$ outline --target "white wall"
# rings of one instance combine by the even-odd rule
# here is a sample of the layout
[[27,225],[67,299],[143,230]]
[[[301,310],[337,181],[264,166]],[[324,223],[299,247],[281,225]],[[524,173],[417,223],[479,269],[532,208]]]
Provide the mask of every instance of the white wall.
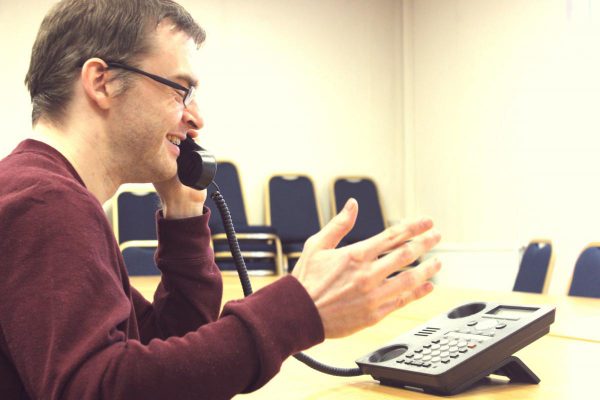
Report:
[[7,155],[18,143],[29,135],[31,124],[31,112],[30,99],[24,83],[25,76],[28,69],[31,50],[34,41],[40,24],[47,11],[54,2],[50,0],[26,0],[20,1],[0,0],[0,52],[1,56],[0,91],[0,121],[2,121],[2,130],[0,134],[0,157]]
[[[414,176],[414,186],[407,190],[412,213],[430,212],[443,232],[445,241],[463,243],[523,243],[534,237],[546,237],[554,240],[557,259],[551,292],[564,293],[578,252],[589,242],[600,240],[600,191],[597,183],[600,177],[600,121],[598,117],[600,109],[600,2],[596,0],[543,0],[533,1],[511,0],[456,0],[438,1],[416,0],[408,3],[412,20],[411,80],[413,124],[406,132],[408,142],[414,143],[414,161],[406,171]],[[498,272],[490,270],[489,279]]]
[[[503,282],[508,287],[516,267],[513,263],[505,270],[491,259],[486,263],[475,249],[489,249],[489,256],[515,248],[535,236],[553,239],[557,253],[553,293],[564,293],[576,255],[585,244],[598,238],[600,192],[595,185],[600,169],[596,155],[600,149],[598,109],[600,103],[599,0],[368,0],[211,0],[201,1],[182,1],[206,29],[208,38],[203,51],[201,101],[206,126],[201,140],[222,159],[233,159],[241,166],[251,223],[263,221],[263,184],[270,174],[283,171],[307,172],[314,177],[327,215],[327,187],[334,174],[370,174],[378,181],[389,218],[396,221],[408,215],[428,214],[434,217],[445,239],[437,253],[453,252],[446,269],[449,276],[466,276],[478,261],[489,283]],[[53,2],[48,0],[0,1],[0,46],[3,64],[0,80],[0,119],[4,123],[0,146],[1,157],[28,133],[30,106],[23,82],[32,42],[42,17]],[[465,262],[456,257],[459,248],[465,249]]]
[[[201,105],[206,125],[200,140],[220,158],[235,160],[241,170],[251,223],[263,222],[263,190],[267,177],[278,172],[310,173],[316,183],[326,218],[329,214],[328,187],[333,176],[344,174],[372,176],[380,186],[389,218],[402,218],[402,202],[400,113],[397,106],[400,40],[398,20],[402,4],[393,0],[362,1],[358,0],[226,0],[201,1],[181,1],[207,32],[208,39],[202,51],[204,58],[201,68]],[[0,143],[0,157],[6,154],[28,133],[30,108],[27,94],[22,82],[28,65],[30,50],[39,24],[52,1],[26,0],[18,2],[0,0],[0,44],[5,62],[1,76],[0,119],[6,125]]]

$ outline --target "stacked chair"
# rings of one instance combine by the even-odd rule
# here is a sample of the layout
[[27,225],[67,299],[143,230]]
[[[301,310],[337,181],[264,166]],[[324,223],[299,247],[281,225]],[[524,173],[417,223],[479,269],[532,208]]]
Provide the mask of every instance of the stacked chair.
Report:
[[271,177],[267,183],[265,198],[265,214],[267,224],[275,228],[281,241],[287,271],[292,271],[301,253],[306,240],[321,229],[322,223],[321,213],[316,199],[314,184],[311,178],[305,175],[280,174]]
[[121,250],[126,267],[130,276],[160,275],[160,272],[155,263],[155,255],[157,247],[157,240],[149,240],[147,241],[127,241],[120,245]]
[[547,293],[554,263],[553,249],[551,240],[540,239],[530,241],[526,249],[520,263],[518,272],[513,289],[513,291],[517,291],[535,293]]
[[600,242],[592,242],[580,254],[575,265],[571,281],[568,294],[572,296],[578,296],[600,298]]
[[[219,161],[215,181],[219,186],[222,195],[228,206],[239,243],[249,274],[257,275],[280,274],[283,270],[283,257],[281,243],[274,229],[269,226],[252,226],[247,223],[245,204],[241,185],[238,170],[234,163],[229,161]],[[211,231],[216,261],[222,271],[235,271],[236,269],[227,240],[221,215],[216,205],[210,197],[215,190],[212,184],[208,189],[209,194],[205,205],[211,209],[211,215],[209,223]]]
[[334,214],[340,213],[349,198],[354,198],[358,201],[359,209],[357,220],[354,227],[343,240],[341,245],[351,244],[366,239],[379,233],[387,228],[386,218],[384,216],[377,188],[375,183],[372,179],[365,177],[338,177],[332,182],[330,199],[331,201],[331,208]]
[[155,219],[156,212],[160,207],[160,200],[153,188],[147,188],[122,186],[112,200],[112,206],[113,228],[122,253],[129,274],[133,276],[138,275],[156,275],[161,274],[153,260],[157,245],[157,237]]
[[123,185],[112,199],[112,208],[113,226],[115,230],[115,235],[119,244],[133,240],[157,240],[155,218],[156,211],[160,208],[160,200],[153,188],[137,187]]
[[[349,198],[355,198],[359,205],[358,216],[354,227],[342,241],[339,246],[351,244],[364,240],[380,233],[388,227],[387,220],[384,214],[376,183],[371,178],[365,177],[337,177],[332,183],[330,196],[332,213],[336,214],[340,212]],[[394,275],[419,264],[420,260],[415,260],[411,265],[399,269]]]

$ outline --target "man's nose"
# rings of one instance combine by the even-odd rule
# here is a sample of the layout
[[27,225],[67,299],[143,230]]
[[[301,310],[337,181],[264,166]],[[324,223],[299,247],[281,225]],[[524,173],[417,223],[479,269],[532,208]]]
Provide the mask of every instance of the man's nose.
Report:
[[204,124],[203,120],[199,112],[198,107],[195,101],[192,101],[184,110],[182,117],[182,119],[186,126],[192,129],[197,130],[201,129]]

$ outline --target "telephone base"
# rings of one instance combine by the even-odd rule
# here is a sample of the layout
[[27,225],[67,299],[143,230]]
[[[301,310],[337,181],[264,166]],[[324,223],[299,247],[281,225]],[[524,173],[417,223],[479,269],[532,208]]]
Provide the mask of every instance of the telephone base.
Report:
[[[476,383],[492,375],[504,376],[508,378],[510,383],[521,383],[538,384],[540,379],[525,363],[515,356],[510,356],[497,365],[482,372],[466,380],[457,386],[446,388],[423,387],[422,390],[427,393],[438,395],[454,395],[464,391]],[[406,387],[400,382],[388,379],[382,378],[378,379],[382,385],[401,387]]]

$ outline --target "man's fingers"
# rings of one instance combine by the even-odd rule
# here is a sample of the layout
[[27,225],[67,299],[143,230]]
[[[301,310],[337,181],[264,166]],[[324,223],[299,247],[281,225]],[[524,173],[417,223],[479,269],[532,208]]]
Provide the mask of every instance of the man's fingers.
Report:
[[390,251],[400,246],[410,239],[425,232],[433,227],[432,219],[424,218],[420,220],[391,227],[376,235],[357,243],[351,245],[351,251],[355,259],[362,261],[373,260],[382,254]]
[[307,240],[305,247],[310,249],[312,251],[335,248],[345,236],[351,231],[355,224],[358,212],[358,202],[353,198],[349,198],[343,209],[328,223],[317,233]]
[[377,312],[379,320],[383,319],[387,315],[396,310],[405,306],[410,303],[423,297],[430,293],[434,287],[431,282],[424,282],[416,288],[408,292],[402,293],[394,298],[391,299],[386,302],[379,308]]
[[433,289],[433,285],[428,281],[441,269],[441,262],[437,259],[430,259],[419,265],[419,266],[403,272],[396,276],[387,280],[373,293],[378,296],[381,304],[380,308],[393,307],[390,311],[394,309],[399,308],[427,294]]
[[383,279],[398,270],[412,263],[438,243],[441,237],[437,231],[431,231],[418,236],[409,242],[405,243],[400,247],[387,254],[374,262],[371,268]]
[[400,296],[410,292],[419,287],[431,279],[441,268],[441,262],[436,258],[425,261],[418,266],[404,271],[397,275],[384,281],[373,293],[379,300],[380,304],[396,299]]

